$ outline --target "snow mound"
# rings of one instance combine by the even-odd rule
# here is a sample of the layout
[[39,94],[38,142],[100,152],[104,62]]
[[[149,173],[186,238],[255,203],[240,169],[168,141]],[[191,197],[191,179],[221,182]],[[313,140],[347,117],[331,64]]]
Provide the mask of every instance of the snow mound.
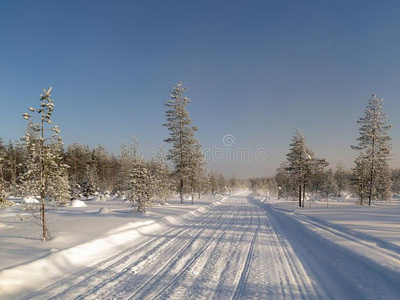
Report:
[[71,204],[72,207],[85,207],[87,206],[83,201],[75,199],[75,200],[72,201]]
[[99,209],[98,213],[101,214],[105,214],[112,213],[112,211],[106,207],[103,207]]
[[38,199],[35,198],[37,197],[28,196],[26,196],[22,198],[22,202],[24,203],[31,204],[38,204],[40,203]]

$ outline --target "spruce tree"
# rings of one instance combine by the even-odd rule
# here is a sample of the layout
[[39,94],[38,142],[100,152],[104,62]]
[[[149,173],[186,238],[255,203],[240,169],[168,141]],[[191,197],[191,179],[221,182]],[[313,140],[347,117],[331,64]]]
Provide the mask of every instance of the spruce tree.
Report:
[[155,187],[151,173],[145,162],[140,158],[133,163],[131,176],[130,181],[130,188],[127,199],[136,206],[137,212],[141,213],[145,213],[152,205],[151,199],[155,191]]
[[386,124],[387,115],[382,111],[383,99],[378,98],[373,93],[365,110],[364,118],[363,116],[356,122],[361,125],[359,132],[360,136],[357,138],[358,144],[351,147],[360,152],[360,156],[356,159],[355,178],[359,193],[360,203],[363,204],[363,199],[364,193],[368,198],[368,205],[370,206],[373,200],[379,199],[384,200],[390,199],[390,194],[391,180],[390,169],[388,162],[391,151],[390,137],[388,133],[392,126]]
[[[287,156],[288,163],[287,168],[290,178],[296,183],[298,190],[299,207],[304,206],[305,188],[307,181],[307,175],[309,174],[312,167],[312,163],[313,157],[311,156],[313,153],[308,147],[305,139],[301,131],[297,129],[295,134],[292,139],[292,143],[290,145],[290,150]],[[303,197],[303,203],[301,202]]]

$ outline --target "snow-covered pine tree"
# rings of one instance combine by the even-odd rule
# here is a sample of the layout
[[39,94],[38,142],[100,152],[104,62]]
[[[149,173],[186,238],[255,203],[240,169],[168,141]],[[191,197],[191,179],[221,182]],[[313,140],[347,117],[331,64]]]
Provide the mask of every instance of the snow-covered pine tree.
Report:
[[304,208],[305,186],[308,179],[307,176],[312,168],[313,161],[312,152],[308,147],[304,136],[301,131],[297,129],[295,134],[292,139],[292,143],[290,145],[290,152],[286,155],[288,163],[287,169],[289,176],[296,184],[298,188],[299,206],[300,208],[302,205],[302,197],[303,199],[303,206]]
[[230,189],[231,193],[235,193],[239,186],[239,183],[237,177],[236,178],[236,173],[234,173],[229,182]]
[[397,168],[392,170],[391,181],[392,179],[392,192],[397,195],[399,195],[400,193],[400,168]]
[[7,191],[15,195],[19,195],[19,191],[17,188],[18,178],[22,173],[23,168],[24,170],[25,158],[25,152],[23,148],[18,143],[15,147],[10,140],[5,150],[2,168],[3,173],[4,185]]
[[[373,93],[365,110],[365,115],[356,122],[361,125],[359,132],[360,135],[357,139],[358,145],[352,146],[352,148],[362,153],[362,163],[356,161],[356,169],[361,166],[366,169],[360,173],[367,172],[367,189],[368,205],[370,206],[372,201],[377,199],[386,200],[390,199],[390,189],[391,185],[390,168],[387,162],[391,152],[391,139],[388,133],[392,126],[386,124],[387,115],[382,111],[383,99],[378,98]],[[356,186],[363,186],[365,182],[359,182]],[[355,177],[356,180],[360,179],[359,173]],[[362,194],[359,194],[360,202],[362,202]],[[364,180],[364,175],[361,179]]]
[[275,182],[277,183],[278,189],[278,199],[282,198],[280,197],[296,196],[297,187],[297,183],[293,181],[293,178],[289,176],[288,167],[286,162],[282,162],[277,170],[276,169]]
[[311,170],[309,170],[308,175],[310,186],[310,188],[315,192],[316,197],[320,191],[321,192],[325,183],[325,174],[326,170],[325,169],[329,164],[325,159],[321,159],[315,158],[313,154],[312,155],[313,160],[311,166]]
[[226,192],[226,181],[224,175],[221,173],[219,173],[217,179],[217,184],[219,193],[222,194]]
[[4,164],[5,160],[4,159],[5,155],[5,151],[2,150],[4,150],[3,148],[2,141],[0,138],[0,208],[4,206],[5,206],[6,200],[6,196],[4,184]]
[[342,161],[339,161],[337,164],[336,169],[334,175],[335,182],[338,189],[338,197],[341,197],[341,192],[346,188],[348,179],[348,175],[346,171],[345,166]]
[[153,205],[151,199],[153,196],[155,191],[155,187],[151,173],[146,163],[141,159],[137,159],[139,160],[134,161],[132,167],[132,171],[130,181],[130,188],[127,197],[128,201],[136,205],[137,212],[142,213],[146,212],[147,209]]
[[[29,129],[23,139],[27,150],[27,169],[23,176],[23,184],[25,192],[33,196],[40,195],[39,219],[42,226],[42,234],[43,240],[47,240],[48,234],[46,219],[46,204],[50,201],[57,205],[64,204],[69,201],[69,187],[67,175],[67,165],[63,163],[63,148],[62,140],[59,136],[60,131],[56,125],[48,130],[46,125],[52,124],[51,116],[54,109],[54,101],[50,98],[51,88],[46,91],[44,88],[44,94],[40,96],[40,108],[36,109],[31,107],[29,109],[30,113],[23,113],[23,118],[29,121]],[[52,131],[52,135],[49,137],[44,136],[46,130]],[[32,118],[39,119],[38,123],[32,122]],[[30,115],[35,113],[39,116],[36,117]]]
[[211,170],[208,175],[208,180],[209,190],[213,196],[216,192],[217,192],[218,188],[217,176],[215,172],[212,170]]
[[164,141],[172,144],[172,148],[169,151],[167,158],[172,161],[175,167],[175,174],[178,178],[179,184],[179,191],[182,204],[184,200],[183,194],[184,192],[184,185],[187,179],[189,169],[186,163],[189,161],[188,157],[190,154],[190,147],[188,147],[194,136],[195,131],[197,131],[197,127],[191,125],[192,121],[186,108],[190,102],[189,98],[182,96],[187,89],[188,88],[183,87],[180,81],[173,89],[170,94],[170,98],[165,105],[169,108],[166,112],[167,122],[162,125],[167,127],[170,133],[170,137]]
[[191,198],[191,203],[194,204],[194,193],[199,191],[201,188],[201,182],[205,171],[203,167],[205,164],[204,160],[204,156],[201,149],[201,146],[197,139],[193,137],[190,142],[187,146],[188,148],[187,152],[189,153],[188,158],[187,166],[188,170],[188,185],[190,186]]
[[118,191],[122,192],[123,193],[127,191],[129,187],[129,182],[132,164],[133,159],[125,142],[121,145],[120,152],[120,168],[118,174],[117,187]]
[[328,208],[329,202],[329,196],[333,194],[337,188],[337,186],[334,178],[334,174],[331,168],[328,170],[324,171],[323,177],[324,181],[323,188],[322,186],[322,191],[326,198],[327,206]]
[[351,179],[351,181],[355,191],[357,194],[359,198],[358,202],[360,205],[364,205],[364,199],[366,199],[368,194],[368,173],[367,162],[362,151],[359,155],[356,159],[355,162],[355,167],[352,169],[353,173]]
[[161,147],[158,153],[156,159],[152,159],[149,164],[149,167],[152,175],[153,181],[154,186],[156,187],[155,192],[155,196],[159,199],[161,204],[167,203],[169,198],[173,196],[174,183],[172,179],[172,175],[169,169],[168,165],[164,160],[164,152]]
[[97,182],[101,192],[103,193],[108,190],[112,189],[113,177],[111,171],[110,156],[105,147],[99,145],[94,149],[92,151],[92,156],[96,172]]
[[118,172],[117,189],[124,194],[129,190],[130,178],[132,167],[136,160],[140,159],[139,154],[139,148],[138,143],[136,137],[133,137],[131,142],[128,147],[124,141],[120,149],[120,154],[119,161],[120,167]]

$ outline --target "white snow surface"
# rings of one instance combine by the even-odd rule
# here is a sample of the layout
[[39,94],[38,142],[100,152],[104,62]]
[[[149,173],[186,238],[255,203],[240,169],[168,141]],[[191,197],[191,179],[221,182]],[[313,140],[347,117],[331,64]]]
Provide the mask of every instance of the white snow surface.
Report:
[[22,198],[22,202],[28,204],[37,204],[41,202],[35,197],[31,196],[27,196]]
[[[78,211],[71,208],[64,208],[56,213],[60,228],[70,228],[71,232],[57,231],[53,240],[46,243],[41,243],[26,233],[20,238],[25,221],[13,221],[9,208],[5,217],[0,215],[0,222],[10,227],[0,227],[2,236],[1,252],[15,258],[20,250],[28,257],[24,260],[18,259],[13,263],[0,262],[0,299],[229,299],[398,299],[400,292],[400,202],[383,203],[368,207],[361,207],[342,200],[332,201],[329,208],[322,202],[313,203],[313,208],[296,208],[296,202],[281,201],[268,197],[253,198],[248,192],[229,197],[213,197],[201,200],[195,205],[186,204],[180,205],[178,200],[170,201],[170,205],[156,207],[147,215],[135,215],[120,208],[127,205],[121,201],[113,200],[102,203],[87,201],[88,207]],[[44,245],[38,257],[21,247],[38,245]],[[113,214],[97,214],[106,205]],[[94,238],[84,243],[81,236]],[[88,230],[71,234],[79,228]],[[105,224],[115,229],[105,230]]]
[[76,199],[74,200],[72,200],[71,203],[71,207],[85,207],[88,205],[84,204],[86,203],[80,200]]

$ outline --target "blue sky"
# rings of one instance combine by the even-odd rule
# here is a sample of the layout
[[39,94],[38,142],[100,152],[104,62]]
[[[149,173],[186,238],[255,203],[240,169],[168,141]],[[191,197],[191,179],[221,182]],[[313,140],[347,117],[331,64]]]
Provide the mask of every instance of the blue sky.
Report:
[[205,148],[223,147],[222,137],[227,134],[235,135],[236,143],[233,147],[268,150],[267,162],[229,163],[208,161],[209,168],[223,171],[228,177],[235,171],[239,177],[272,175],[287,152],[291,137],[297,127],[302,130],[311,148],[321,157],[327,158],[334,167],[339,159],[351,168],[355,153],[350,148],[358,134],[356,120],[362,115],[370,94],[375,93],[385,99],[385,109],[392,125],[393,151],[392,167],[400,167],[400,129],[398,117],[400,110],[400,1],[320,1],[3,1],[0,5],[0,127],[3,140],[16,140],[24,134],[26,124],[21,115],[28,107],[37,105],[42,88],[52,86],[56,105],[53,121],[60,127],[66,145],[75,141],[92,146],[103,145],[111,152],[117,153],[123,140],[129,141],[134,134],[143,148],[159,147],[168,135],[166,128],[161,126],[165,119],[163,102],[168,99],[170,89],[179,81],[189,88],[186,95],[192,99],[189,109],[194,123],[199,126],[198,138]]

